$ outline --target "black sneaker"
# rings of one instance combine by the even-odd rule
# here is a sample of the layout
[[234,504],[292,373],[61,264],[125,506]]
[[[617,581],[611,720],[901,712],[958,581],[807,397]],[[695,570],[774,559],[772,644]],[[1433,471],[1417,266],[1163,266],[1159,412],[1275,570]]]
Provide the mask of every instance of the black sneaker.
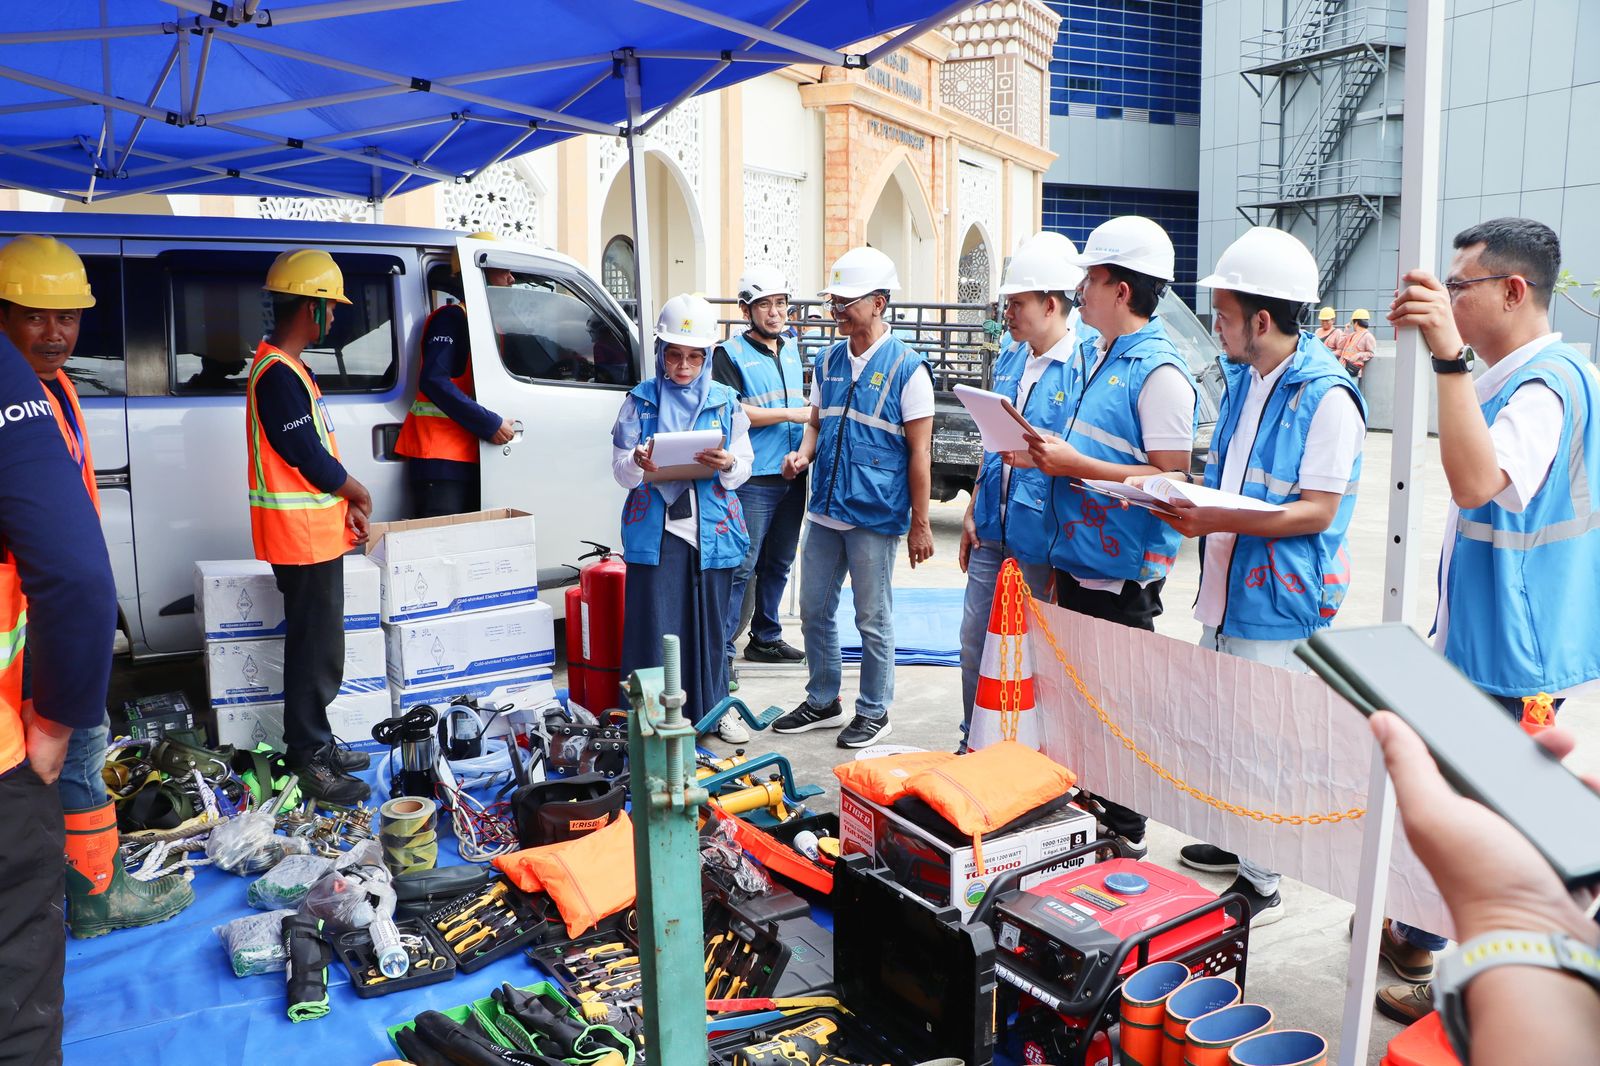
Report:
[[1183,847],[1180,852],[1180,859],[1183,864],[1192,868],[1206,872],[1227,874],[1238,872],[1238,856],[1213,845],[1201,843]]
[[1250,910],[1250,927],[1257,928],[1271,924],[1285,916],[1280,892],[1275,892],[1268,896],[1260,894],[1246,878],[1239,876],[1228,887],[1223,894],[1238,893],[1247,899]]
[[877,719],[868,719],[856,714],[849,726],[842,731],[837,739],[838,746],[846,748],[860,748],[867,747],[888,736],[892,728],[887,716]]
[[333,746],[335,759],[339,769],[346,773],[353,773],[366,770],[370,767],[370,755],[366,753],[352,750],[347,743],[335,736]]
[[749,661],[761,663],[796,663],[803,662],[805,658],[804,652],[790,645],[781,638],[770,643],[758,641],[752,638],[747,644],[744,653],[744,658]]
[[1121,857],[1136,860],[1145,860],[1148,855],[1148,846],[1143,834],[1136,839],[1130,836],[1117,834],[1112,837],[1118,844]]
[[335,746],[330,743],[307,756],[296,757],[292,752],[287,759],[290,770],[298,776],[299,787],[304,795],[333,806],[352,807],[364,802],[370,797],[370,786],[341,770],[338,765]]
[[835,698],[829,705],[820,709],[812,707],[808,701],[804,701],[793,710],[778,718],[771,727],[774,732],[787,734],[804,732],[820,728],[838,728],[845,724],[846,715],[839,700]]

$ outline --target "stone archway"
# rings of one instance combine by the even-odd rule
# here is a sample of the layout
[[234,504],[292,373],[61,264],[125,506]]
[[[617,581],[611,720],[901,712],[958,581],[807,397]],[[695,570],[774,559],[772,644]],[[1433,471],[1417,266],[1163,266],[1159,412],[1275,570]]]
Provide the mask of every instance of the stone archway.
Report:
[[[648,244],[653,280],[653,299],[658,307],[676,293],[703,291],[705,285],[704,226],[687,182],[671,159],[659,151],[652,149],[643,152],[647,186],[649,222]],[[622,165],[612,179],[600,212],[600,249],[608,249],[619,235],[634,239],[629,164]]]
[[994,256],[993,246],[981,224],[973,223],[968,229],[963,239],[958,260],[955,298],[957,302],[988,305],[993,299]]
[[866,243],[884,252],[896,263],[902,290],[895,295],[902,301],[933,301],[937,294],[937,268],[936,236],[931,212],[909,161],[902,156],[885,180],[867,215]]

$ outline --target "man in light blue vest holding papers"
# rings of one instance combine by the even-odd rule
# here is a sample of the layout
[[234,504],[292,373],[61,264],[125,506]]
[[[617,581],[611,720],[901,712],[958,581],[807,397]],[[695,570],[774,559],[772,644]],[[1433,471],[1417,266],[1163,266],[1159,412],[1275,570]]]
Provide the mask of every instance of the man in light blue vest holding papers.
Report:
[[[1000,569],[1006,558],[1017,558],[1032,595],[1049,600],[1053,583],[1048,550],[1052,526],[1047,514],[1051,480],[1034,466],[1026,451],[1002,454],[985,451],[964,521],[959,560],[967,578],[960,635],[963,709],[962,736],[958,752],[966,750],[989,620]],[[1007,330],[1015,342],[1003,347],[994,366],[991,389],[1009,399],[1033,426],[1059,435],[1066,425],[1068,379],[1076,347],[1094,331],[1079,321],[1073,296],[1085,273],[1074,262],[1077,250],[1066,237],[1046,231],[1025,242],[1010,261],[1000,291]]]
[[[1185,536],[1200,537],[1202,570],[1194,617],[1203,624],[1201,646],[1272,666],[1305,672],[1291,649],[1306,637],[1331,623],[1343,601],[1351,574],[1345,538],[1355,506],[1365,428],[1365,407],[1353,380],[1327,348],[1299,324],[1318,297],[1319,270],[1312,254],[1298,239],[1281,230],[1257,226],[1223,251],[1214,272],[1198,283],[1213,290],[1214,329],[1224,352],[1224,391],[1204,485],[1280,506],[1274,511],[1197,507],[1175,500],[1171,526]],[[1284,914],[1277,873],[1208,843],[1181,848],[1181,861],[1200,870],[1237,873],[1231,889],[1250,901],[1252,926],[1273,923]]]
[[842,338],[817,356],[809,399],[817,420],[805,429],[800,447],[784,460],[784,475],[793,478],[815,465],[811,481],[801,594],[802,631],[809,676],[805,701],[772,725],[779,734],[845,726],[846,717],[839,698],[842,667],[835,617],[845,576],[851,580],[856,625],[862,640],[862,664],[854,717],[837,738],[840,747],[862,748],[888,737],[894,686],[893,571],[900,536],[907,535],[908,560],[913,567],[932,557],[934,549],[928,511],[931,482],[931,443],[934,402],[932,379],[923,356],[892,335],[883,317],[891,292],[899,287],[896,268],[885,254],[867,246],[846,251],[834,264],[824,293]]

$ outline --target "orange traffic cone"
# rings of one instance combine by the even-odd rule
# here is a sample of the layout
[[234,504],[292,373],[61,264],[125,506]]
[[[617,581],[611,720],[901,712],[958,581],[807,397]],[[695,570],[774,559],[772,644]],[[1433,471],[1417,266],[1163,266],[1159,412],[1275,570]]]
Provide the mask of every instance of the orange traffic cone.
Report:
[[1026,616],[1027,602],[1022,574],[1016,560],[1007,558],[1000,572],[987,631],[976,691],[968,746],[972,751],[1005,740],[1013,740],[1037,750],[1040,742]]

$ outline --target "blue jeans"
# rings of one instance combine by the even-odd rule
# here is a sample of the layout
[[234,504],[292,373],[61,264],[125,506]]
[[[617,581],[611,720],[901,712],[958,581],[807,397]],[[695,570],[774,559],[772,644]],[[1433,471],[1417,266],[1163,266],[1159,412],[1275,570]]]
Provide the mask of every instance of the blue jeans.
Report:
[[[1204,626],[1199,646],[1252,661],[1298,673],[1310,673],[1309,668],[1291,650],[1299,643],[1299,639],[1275,641],[1245,639],[1220,634],[1215,627]],[[1239,874],[1260,894],[1269,896],[1279,890],[1280,874],[1241,856],[1239,860]]]
[[73,730],[61,772],[56,784],[62,809],[67,812],[91,810],[104,804],[108,798],[102,775],[107,746],[108,722],[104,716],[100,724],[92,728]]
[[727,618],[728,623],[726,655],[731,659],[735,654],[734,642],[740,630],[743,601],[750,581],[754,576],[754,604],[749,623],[752,641],[769,644],[782,638],[782,628],[779,618],[782,597],[795,556],[806,507],[806,481],[802,477],[776,486],[746,484],[737,491],[750,539],[750,547],[742,562],[734,569]]
[[[1006,559],[1015,557],[1009,550],[998,543],[984,542],[970,553],[966,574],[967,578],[960,632],[960,661],[962,688],[962,735],[964,740],[968,732],[993,602],[1001,568]],[[1046,594],[1052,574],[1050,564],[1032,564],[1019,561],[1026,581],[1031,591],[1037,596]]]
[[843,582],[848,575],[852,587],[856,626],[863,644],[856,714],[871,721],[886,718],[894,693],[894,649],[892,575],[900,538],[859,528],[841,531],[809,523],[805,538],[800,602],[803,636],[808,667],[807,704],[816,709],[825,708],[839,696],[842,668],[836,619]]

